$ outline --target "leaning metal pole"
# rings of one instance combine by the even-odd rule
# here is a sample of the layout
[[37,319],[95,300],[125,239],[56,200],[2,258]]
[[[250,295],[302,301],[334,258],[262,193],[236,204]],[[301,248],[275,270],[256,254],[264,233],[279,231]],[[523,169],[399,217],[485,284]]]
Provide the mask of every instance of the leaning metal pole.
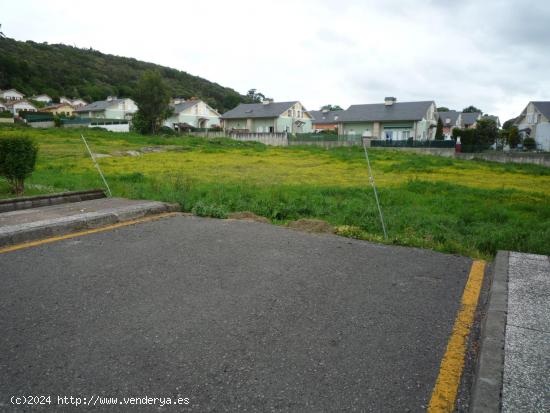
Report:
[[379,201],[377,190],[375,185],[374,176],[373,176],[369,158],[367,149],[366,144],[366,140],[364,137],[362,140],[365,155],[368,167],[369,181],[373,189],[380,217],[380,219],[385,239],[387,240],[388,238],[385,224],[383,215]]
[[93,162],[101,177],[107,189],[109,197],[113,197],[109,186],[93,154],[90,149],[86,140],[84,136],[81,133],[81,137]]

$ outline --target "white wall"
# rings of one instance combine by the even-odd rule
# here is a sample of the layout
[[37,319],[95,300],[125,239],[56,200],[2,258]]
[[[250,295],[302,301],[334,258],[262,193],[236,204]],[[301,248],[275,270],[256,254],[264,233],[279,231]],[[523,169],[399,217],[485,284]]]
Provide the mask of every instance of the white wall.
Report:
[[98,127],[114,132],[129,132],[130,128],[128,123],[124,124],[112,124],[100,125],[102,124],[96,125],[90,125],[88,126],[89,128]]
[[537,144],[537,149],[541,149],[545,151],[550,151],[550,123],[539,123],[537,126],[535,140]]

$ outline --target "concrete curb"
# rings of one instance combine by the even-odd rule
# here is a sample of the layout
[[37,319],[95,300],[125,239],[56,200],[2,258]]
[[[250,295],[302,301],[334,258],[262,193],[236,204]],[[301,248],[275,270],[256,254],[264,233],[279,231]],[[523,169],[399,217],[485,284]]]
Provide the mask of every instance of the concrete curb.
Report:
[[472,393],[472,402],[470,411],[474,413],[492,413],[501,411],[505,342],[505,333],[507,317],[508,295],[508,277],[509,251],[498,251],[494,266],[494,274],[490,290],[488,307],[486,316],[481,328],[480,350]]
[[40,221],[0,228],[0,247],[12,245],[67,234],[73,232],[100,227],[140,218],[147,216],[170,212],[175,212],[179,211],[179,205],[159,202],[148,202],[141,205],[132,206],[121,208],[113,208],[95,212],[84,213],[65,217]]
[[46,206],[74,202],[78,202],[95,199],[103,198],[106,196],[104,191],[101,189],[94,189],[92,190],[67,192],[61,193],[41,195],[29,197],[24,197],[4,199],[0,200],[0,213]]

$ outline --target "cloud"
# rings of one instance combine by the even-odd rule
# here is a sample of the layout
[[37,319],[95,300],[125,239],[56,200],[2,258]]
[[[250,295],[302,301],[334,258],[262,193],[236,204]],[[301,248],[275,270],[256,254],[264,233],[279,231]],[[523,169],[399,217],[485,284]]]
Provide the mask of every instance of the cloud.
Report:
[[438,105],[461,109],[471,104],[507,119],[519,113],[528,101],[550,99],[550,55],[547,51],[550,37],[550,2],[541,0],[528,3],[518,0],[434,0],[423,2],[415,0],[319,0],[291,1],[213,0],[209,2],[172,2],[162,7],[145,6],[135,2],[121,1],[110,3],[109,13],[114,19],[106,19],[102,7],[89,9],[84,13],[59,1],[44,2],[6,3],[2,8],[3,31],[10,37],[71,44],[168,65],[236,89],[243,93],[252,87],[278,100],[300,99],[308,108],[317,108],[326,103],[346,105],[381,101],[384,96],[393,95],[400,100],[435,100]]

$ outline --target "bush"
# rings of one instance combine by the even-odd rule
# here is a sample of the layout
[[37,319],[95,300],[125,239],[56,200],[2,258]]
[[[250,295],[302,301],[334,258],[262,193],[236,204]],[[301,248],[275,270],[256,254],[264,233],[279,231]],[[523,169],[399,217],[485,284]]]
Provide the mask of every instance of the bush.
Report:
[[227,212],[223,208],[216,205],[208,204],[199,201],[194,205],[192,209],[192,213],[198,216],[205,217],[210,217],[223,219],[227,218]]
[[523,145],[525,149],[532,150],[536,149],[536,142],[534,138],[533,138],[528,137],[523,140]]
[[38,149],[34,141],[30,137],[23,136],[21,137],[4,137],[0,138],[0,175],[6,178],[11,188],[11,192],[18,196],[24,193],[24,180],[33,172],[35,167]]
[[13,116],[12,112],[8,111],[0,111],[0,118],[12,118]]
[[169,136],[176,136],[177,134],[175,130],[171,128],[166,126],[162,126],[161,128],[160,126],[159,133],[160,135]]

